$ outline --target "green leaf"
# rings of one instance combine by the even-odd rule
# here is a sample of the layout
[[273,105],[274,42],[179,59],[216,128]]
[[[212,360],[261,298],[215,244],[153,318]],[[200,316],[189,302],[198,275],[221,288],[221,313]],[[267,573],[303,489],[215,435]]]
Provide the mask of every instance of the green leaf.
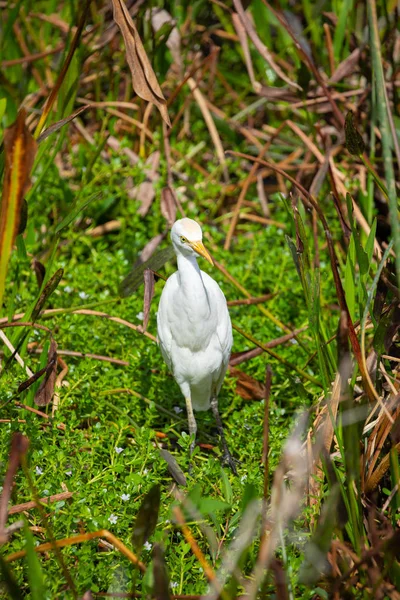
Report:
[[26,559],[29,585],[31,594],[32,600],[43,600],[46,596],[42,568],[37,554],[34,547],[34,539],[26,521],[24,527],[24,531],[26,543],[25,547],[26,549]]
[[232,507],[226,502],[210,497],[200,498],[199,506],[199,510],[204,514],[212,514],[220,511],[224,511]]
[[233,495],[232,488],[227,474],[221,466],[221,490],[224,498],[227,503],[227,504],[232,505]]
[[383,163],[387,187],[389,203],[389,211],[390,221],[396,259],[396,265],[397,285],[400,286],[400,225],[398,211],[398,203],[394,165],[392,149],[396,139],[396,132],[394,127],[391,127],[392,118],[390,105],[387,92],[383,65],[384,61],[382,56],[379,25],[375,0],[371,0],[367,3],[368,9],[368,16],[370,43],[372,59],[373,73],[372,79],[376,94],[372,95],[373,106],[377,108],[378,119],[380,127]]
[[355,316],[355,310],[356,302],[355,304],[356,294],[354,262],[353,257],[355,253],[354,241],[353,234],[350,239],[345,269],[344,288],[347,303],[351,318],[354,322]]
[[82,210],[86,208],[92,201],[100,199],[102,196],[102,192],[98,191],[93,194],[88,198],[82,202],[73,209],[71,211],[57,226],[55,232],[58,233],[72,222]]
[[366,254],[367,254],[368,262],[370,265],[372,258],[373,254],[375,237],[376,233],[377,225],[377,221],[376,217],[373,221],[367,241],[365,247]]
[[305,549],[304,560],[300,567],[299,576],[300,583],[311,585],[319,580],[322,574],[330,568],[326,556],[331,544],[332,537],[336,523],[336,518],[333,516],[337,514],[337,510],[340,494],[340,489],[338,485],[334,485],[331,489],[330,493],[322,508],[321,515],[315,532]]
[[[0,98],[0,122],[1,122],[3,118],[5,114],[7,102],[7,99],[5,98]],[[1,123],[0,124],[1,126]]]

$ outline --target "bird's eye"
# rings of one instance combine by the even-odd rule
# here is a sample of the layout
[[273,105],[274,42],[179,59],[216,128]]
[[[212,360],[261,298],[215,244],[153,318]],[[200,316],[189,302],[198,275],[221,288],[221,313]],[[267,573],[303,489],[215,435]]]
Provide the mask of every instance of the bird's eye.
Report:
[[186,243],[187,241],[187,240],[184,236],[180,236],[180,240],[182,243]]

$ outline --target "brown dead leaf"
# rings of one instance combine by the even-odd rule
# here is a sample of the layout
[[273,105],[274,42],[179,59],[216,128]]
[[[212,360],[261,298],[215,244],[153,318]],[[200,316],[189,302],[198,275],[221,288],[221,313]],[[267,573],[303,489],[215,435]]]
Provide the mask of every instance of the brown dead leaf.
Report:
[[162,189],[161,196],[161,212],[171,228],[176,219],[176,211],[177,203],[175,199],[175,191],[169,186],[167,186]]
[[160,160],[160,151],[156,151],[147,158],[146,164],[149,168],[146,174],[146,179],[134,190],[133,197],[140,201],[141,205],[138,212],[141,216],[145,216],[150,208],[155,196],[155,188],[154,184],[158,180],[159,176],[158,172]]
[[112,0],[114,20],[120,29],[124,39],[126,51],[126,58],[132,74],[132,83],[135,93],[143,99],[156,105],[163,119],[169,126],[171,125],[168,113],[166,102],[142,43],[136,28],[127,8],[123,0]]
[[142,251],[138,260],[135,264],[135,266],[138,266],[149,260],[162,241],[166,238],[167,233],[165,230],[163,233],[159,234],[150,240],[145,246]]
[[47,406],[51,401],[54,393],[57,368],[57,345],[54,339],[52,339],[50,345],[48,356],[48,363],[46,367],[45,377],[37,391],[34,400],[38,406]]
[[236,393],[246,400],[251,400],[255,399],[260,400],[265,397],[265,385],[255,379],[242,371],[233,367],[229,367],[229,372],[232,376],[237,378],[236,389]]
[[38,261],[35,257],[32,262],[32,267],[35,273],[39,289],[41,289],[42,284],[45,277],[46,271],[45,266],[39,261]]
[[2,196],[0,206],[0,305],[4,291],[5,279],[10,253],[20,226],[23,198],[30,186],[30,173],[34,160],[37,146],[26,124],[26,112],[22,109],[18,114],[17,119],[14,124],[7,128],[4,133],[4,145],[5,167]]

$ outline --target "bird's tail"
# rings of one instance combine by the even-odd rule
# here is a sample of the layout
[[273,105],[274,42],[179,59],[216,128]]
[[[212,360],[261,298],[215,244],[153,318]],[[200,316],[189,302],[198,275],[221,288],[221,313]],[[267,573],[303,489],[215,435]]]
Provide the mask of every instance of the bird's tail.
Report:
[[199,385],[195,386],[191,386],[191,396],[192,406],[195,411],[205,411],[210,408],[211,396],[211,387],[207,385]]

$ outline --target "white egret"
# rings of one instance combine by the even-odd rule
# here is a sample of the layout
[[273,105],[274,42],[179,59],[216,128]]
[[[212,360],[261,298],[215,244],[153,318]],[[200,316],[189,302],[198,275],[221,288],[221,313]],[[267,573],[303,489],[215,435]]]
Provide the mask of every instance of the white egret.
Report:
[[[228,365],[233,340],[231,323],[224,294],[217,283],[207,274],[199,269],[196,257],[200,255],[213,265],[212,259],[202,242],[202,230],[198,223],[191,219],[184,218],[175,222],[171,231],[171,240],[177,257],[178,271],[169,277],[163,290],[158,309],[157,324],[158,336],[163,357],[178,384],[185,399],[188,419],[189,433],[195,437],[197,426],[193,411],[205,411],[211,407],[220,433],[224,454],[223,458],[228,462],[232,470],[236,473],[235,465],[227,446],[218,409],[218,396]],[[191,452],[194,448],[194,439],[191,446]]]

